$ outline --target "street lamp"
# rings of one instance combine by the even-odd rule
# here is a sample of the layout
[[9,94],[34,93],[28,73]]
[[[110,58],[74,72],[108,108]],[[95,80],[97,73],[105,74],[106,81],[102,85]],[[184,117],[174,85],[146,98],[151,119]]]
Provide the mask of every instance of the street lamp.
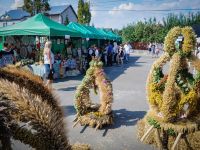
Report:
[[7,21],[10,20],[10,17],[6,12],[5,15],[2,16],[1,19],[2,20],[6,22],[5,26],[7,26]]

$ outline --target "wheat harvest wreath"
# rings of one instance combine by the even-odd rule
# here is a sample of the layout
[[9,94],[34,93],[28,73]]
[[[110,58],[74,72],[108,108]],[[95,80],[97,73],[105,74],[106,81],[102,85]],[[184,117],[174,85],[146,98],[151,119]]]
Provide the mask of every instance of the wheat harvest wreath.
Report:
[[[85,76],[80,85],[77,89],[75,97],[75,108],[77,112],[77,118],[74,120],[76,121],[74,125],[75,126],[79,123],[82,125],[88,125],[96,128],[97,129],[101,128],[105,125],[108,125],[113,123],[112,107],[113,97],[112,87],[111,82],[107,79],[105,74],[103,68],[102,69],[103,63],[98,59],[94,58],[90,63],[90,67],[87,71]],[[90,90],[92,87],[97,95],[97,91],[99,91],[100,97],[100,103],[102,104],[94,104],[90,98]]]
[[[150,109],[147,114],[143,119],[138,122],[138,135],[141,141],[149,144],[153,144],[160,149],[184,150],[191,149],[200,149],[200,130],[199,132],[200,123],[200,60],[193,55],[193,51],[195,50],[196,41],[196,37],[191,27],[186,27],[182,28],[176,27],[171,29],[165,39],[164,45],[164,49],[165,53],[158,59],[153,64],[147,79],[147,98],[149,102]],[[170,63],[168,74],[163,74],[163,66],[168,62]],[[190,71],[192,66],[197,72],[194,76]]]
[[54,96],[53,92],[43,85],[43,81],[39,77],[35,76],[30,72],[11,66],[12,67],[0,68],[0,133],[0,149],[7,150],[11,150],[12,146],[11,139],[18,140],[38,150],[89,150],[88,145],[74,144],[76,145],[70,145],[67,136],[63,119],[63,112],[61,108],[58,104],[58,100],[56,96]]

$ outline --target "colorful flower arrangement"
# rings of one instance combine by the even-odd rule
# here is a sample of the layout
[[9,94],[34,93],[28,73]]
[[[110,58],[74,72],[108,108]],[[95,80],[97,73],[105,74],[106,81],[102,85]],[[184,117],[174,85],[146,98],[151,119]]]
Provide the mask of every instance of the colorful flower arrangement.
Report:
[[[90,67],[87,71],[85,76],[81,83],[77,89],[75,97],[75,103],[74,105],[77,112],[77,117],[74,126],[78,123],[82,125],[89,125],[93,127],[97,126],[96,127],[96,129],[100,128],[104,125],[113,123],[112,106],[113,98],[112,87],[111,82],[106,78],[103,68],[102,70],[103,63],[98,59],[93,59],[90,63]],[[100,105],[96,104],[93,104],[90,98],[90,89],[93,88],[95,93],[99,92],[100,94]]]
[[[148,136],[149,142],[154,144],[160,148],[175,149],[175,147],[178,149],[177,143],[185,139],[189,142],[188,143],[184,143],[181,149],[187,149],[188,147],[192,147],[192,149],[196,149],[200,148],[200,143],[196,145],[196,141],[200,141],[200,132],[198,127],[200,126],[200,111],[198,107],[200,106],[200,78],[199,74],[200,68],[200,61],[194,56],[192,52],[194,51],[196,43],[196,37],[191,27],[186,27],[182,28],[176,27],[171,29],[165,39],[164,47],[165,53],[157,60],[153,64],[147,79],[147,97],[150,105],[150,109],[144,119],[138,122],[139,136],[142,142]],[[193,76],[189,71],[190,69],[188,63],[192,62],[193,67],[197,70],[197,75]],[[163,74],[162,70],[164,65],[168,62],[170,62],[168,74]],[[183,38],[179,46],[176,46],[176,41],[180,34]],[[154,138],[153,130],[156,133]],[[173,139],[177,136],[176,140]],[[173,135],[173,138],[169,137]]]

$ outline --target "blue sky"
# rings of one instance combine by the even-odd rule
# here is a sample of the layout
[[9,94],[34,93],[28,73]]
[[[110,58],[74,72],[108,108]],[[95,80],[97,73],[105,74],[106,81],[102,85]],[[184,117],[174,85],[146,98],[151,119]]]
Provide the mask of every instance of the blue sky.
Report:
[[[118,28],[119,29],[127,25],[127,24],[150,18],[155,16],[158,20],[162,20],[163,17],[167,16],[167,14],[172,12],[177,13],[188,13],[185,11],[161,11],[163,12],[157,11],[128,11],[131,10],[148,10],[157,9],[161,10],[165,9],[169,10],[170,9],[181,9],[185,8],[190,9],[195,9],[200,8],[200,0],[90,0],[92,13],[92,18],[91,23],[95,25],[97,27]],[[0,14],[4,13],[4,12],[17,7],[23,4],[23,0],[0,0]],[[78,0],[50,0],[50,5],[62,5],[71,4],[77,12],[77,10]],[[117,11],[111,11],[113,10],[119,10]]]

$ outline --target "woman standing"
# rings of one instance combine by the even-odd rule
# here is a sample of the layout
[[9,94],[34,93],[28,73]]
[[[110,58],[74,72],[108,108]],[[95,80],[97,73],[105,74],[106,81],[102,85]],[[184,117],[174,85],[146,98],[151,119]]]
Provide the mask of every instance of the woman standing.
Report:
[[117,42],[114,42],[113,53],[114,60],[113,58],[114,62],[115,63],[117,64],[117,57],[119,49],[119,45],[118,47]]
[[121,44],[118,50],[117,61],[118,66],[120,64],[124,65],[123,64],[124,54],[123,46]]
[[43,56],[44,54],[44,62],[45,70],[46,86],[49,88],[51,88],[51,85],[53,81],[53,69],[54,59],[54,55],[51,50],[52,44],[50,41],[47,41],[45,44],[44,51]]

